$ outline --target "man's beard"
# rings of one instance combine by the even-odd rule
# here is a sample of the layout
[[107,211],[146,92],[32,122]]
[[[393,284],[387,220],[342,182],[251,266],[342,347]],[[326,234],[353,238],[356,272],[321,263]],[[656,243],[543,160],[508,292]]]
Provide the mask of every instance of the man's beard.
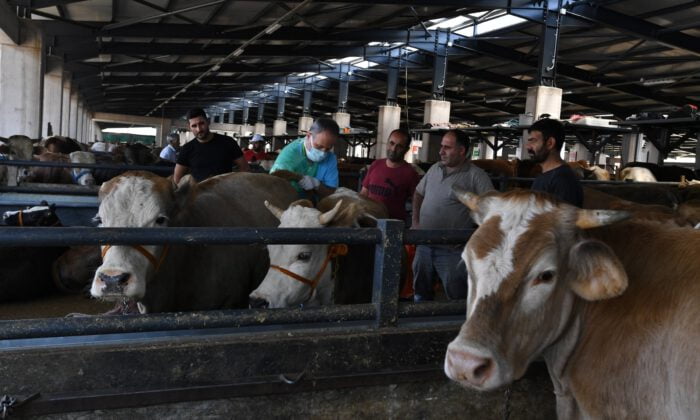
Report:
[[209,133],[209,131],[205,131],[207,132],[202,132],[198,133],[196,137],[199,139],[204,139],[208,137]]
[[399,162],[403,161],[403,154],[393,151],[388,151],[387,154],[387,159],[395,163],[399,163]]
[[536,152],[530,152],[528,153],[532,161],[536,163],[540,163],[544,162],[547,158],[549,151],[543,148]]

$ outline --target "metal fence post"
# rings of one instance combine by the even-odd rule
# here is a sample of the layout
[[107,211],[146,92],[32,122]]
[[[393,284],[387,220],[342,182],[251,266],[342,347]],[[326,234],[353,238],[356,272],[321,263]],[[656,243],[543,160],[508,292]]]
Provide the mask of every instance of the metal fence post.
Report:
[[404,225],[403,221],[382,219],[377,222],[382,234],[381,242],[376,245],[372,303],[377,306],[377,327],[395,326],[398,318],[398,305]]

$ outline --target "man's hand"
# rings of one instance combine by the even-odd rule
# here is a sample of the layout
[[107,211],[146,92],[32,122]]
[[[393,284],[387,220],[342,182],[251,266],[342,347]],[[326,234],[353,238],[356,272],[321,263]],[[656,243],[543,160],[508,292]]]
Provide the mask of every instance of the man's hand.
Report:
[[298,182],[298,184],[302,189],[307,190],[312,190],[317,188],[320,186],[321,182],[317,179],[308,175],[304,175]]

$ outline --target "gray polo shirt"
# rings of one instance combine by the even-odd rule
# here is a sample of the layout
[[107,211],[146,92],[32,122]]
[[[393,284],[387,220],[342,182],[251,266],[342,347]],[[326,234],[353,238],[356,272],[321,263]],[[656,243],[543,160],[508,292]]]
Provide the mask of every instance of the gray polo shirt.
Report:
[[474,227],[468,208],[455,197],[452,191],[452,186],[457,185],[466,190],[477,194],[481,194],[495,189],[488,175],[480,168],[466,161],[452,173],[448,174],[443,164],[439,162],[431,166],[416,188],[416,191],[424,197],[420,210],[419,219],[420,229],[464,229]]

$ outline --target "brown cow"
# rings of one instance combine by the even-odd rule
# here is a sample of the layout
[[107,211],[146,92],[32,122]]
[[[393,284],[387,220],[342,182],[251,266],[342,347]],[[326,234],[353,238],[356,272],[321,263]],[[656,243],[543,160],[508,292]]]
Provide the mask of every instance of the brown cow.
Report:
[[543,356],[552,379],[559,418],[659,419],[696,418],[700,408],[700,321],[700,232],[689,228],[674,228],[648,221],[619,221],[628,216],[623,212],[579,209],[534,192],[513,191],[500,195],[494,192],[480,196],[456,190],[457,197],[472,210],[474,220],[480,225],[465,247],[463,257],[469,270],[469,294],[467,302],[467,318],[457,338],[448,345],[444,370],[450,378],[470,388],[492,390],[519,379],[533,360]]

